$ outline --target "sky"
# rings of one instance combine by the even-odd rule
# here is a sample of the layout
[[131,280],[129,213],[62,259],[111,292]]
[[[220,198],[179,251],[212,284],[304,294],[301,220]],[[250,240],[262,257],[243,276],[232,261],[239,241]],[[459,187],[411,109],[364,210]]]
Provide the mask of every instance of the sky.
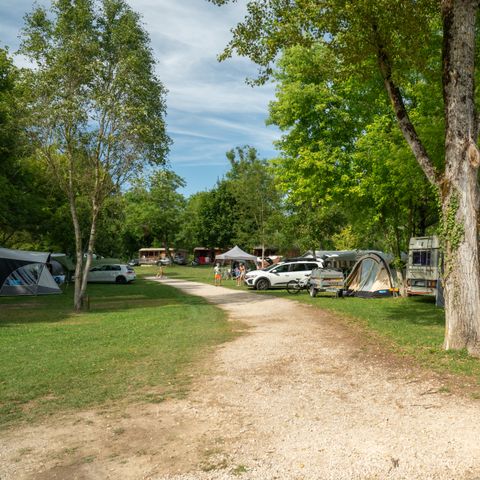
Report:
[[[205,0],[128,0],[132,9],[141,14],[144,26],[150,36],[151,44],[157,63],[157,74],[167,89],[167,130],[173,142],[168,160],[172,169],[186,180],[187,186],[181,192],[187,195],[213,187],[218,179],[224,175],[229,167],[225,152],[237,146],[250,145],[256,148],[262,158],[270,158],[277,155],[272,144],[281,136],[275,127],[265,125],[269,102],[274,99],[274,84],[253,88],[245,83],[246,78],[255,76],[256,66],[246,59],[237,57],[218,63],[217,57],[231,37],[230,29],[244,17],[244,1],[218,8]],[[11,53],[15,52],[19,45],[18,35],[23,24],[23,16],[34,8],[31,0],[0,0],[0,46],[8,46]],[[25,61],[18,56],[14,59],[19,66],[25,65]],[[36,0],[39,5],[50,5],[48,0]]]

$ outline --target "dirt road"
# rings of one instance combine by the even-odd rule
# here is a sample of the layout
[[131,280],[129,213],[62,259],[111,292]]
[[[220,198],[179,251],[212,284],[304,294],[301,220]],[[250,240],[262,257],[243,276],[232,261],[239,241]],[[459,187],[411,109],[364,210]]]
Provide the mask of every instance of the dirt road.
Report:
[[23,428],[9,433],[0,440],[0,480],[45,479],[123,479],[175,480],[198,479],[377,479],[480,479],[480,402],[445,393],[439,380],[373,354],[360,335],[332,315],[286,300],[178,280],[162,280],[189,293],[202,296],[226,310],[231,318],[247,326],[245,334],[215,351],[186,399],[168,401],[155,405],[120,405],[101,411],[84,412],[51,420],[39,426]]

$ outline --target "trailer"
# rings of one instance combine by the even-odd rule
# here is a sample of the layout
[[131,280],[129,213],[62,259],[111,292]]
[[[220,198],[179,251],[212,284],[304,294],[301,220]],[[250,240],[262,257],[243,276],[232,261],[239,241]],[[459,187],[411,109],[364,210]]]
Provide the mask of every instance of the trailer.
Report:
[[441,283],[443,256],[438,236],[430,236],[428,237],[413,237],[410,239],[409,246],[408,260],[406,274],[406,290],[407,296],[420,295],[429,296],[433,296],[438,299],[441,294]]
[[329,292],[337,295],[344,290],[344,277],[341,270],[337,270],[321,268],[313,270],[310,276],[309,285],[309,290],[310,296],[315,297],[320,292]]

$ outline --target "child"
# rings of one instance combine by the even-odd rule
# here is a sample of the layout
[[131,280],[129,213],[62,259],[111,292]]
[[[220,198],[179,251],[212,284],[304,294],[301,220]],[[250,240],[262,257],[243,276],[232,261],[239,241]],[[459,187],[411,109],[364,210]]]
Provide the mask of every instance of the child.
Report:
[[221,274],[220,265],[217,263],[214,268],[214,282],[215,286],[220,286],[221,284]]

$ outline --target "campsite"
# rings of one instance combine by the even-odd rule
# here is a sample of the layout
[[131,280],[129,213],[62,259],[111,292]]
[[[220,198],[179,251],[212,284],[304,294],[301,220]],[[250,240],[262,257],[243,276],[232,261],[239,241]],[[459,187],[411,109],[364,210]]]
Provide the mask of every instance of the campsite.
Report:
[[0,445],[0,480],[427,480],[480,479],[480,448],[477,423],[480,411],[480,108],[478,63],[480,3],[473,0],[342,0],[164,0],[24,0],[0,3]]

